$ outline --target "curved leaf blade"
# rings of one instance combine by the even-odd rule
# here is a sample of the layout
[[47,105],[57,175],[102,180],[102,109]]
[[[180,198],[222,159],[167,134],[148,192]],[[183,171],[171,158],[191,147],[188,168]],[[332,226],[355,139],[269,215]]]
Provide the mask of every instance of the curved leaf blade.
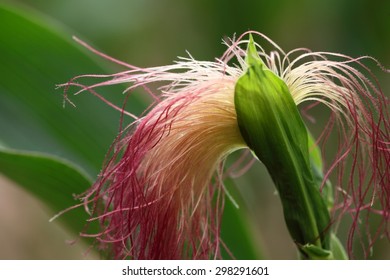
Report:
[[[63,109],[63,101],[62,90],[55,90],[56,84],[65,83],[74,76],[87,73],[104,74],[108,73],[96,62],[96,58],[71,39],[72,32],[66,33],[62,27],[48,19],[37,15],[32,11],[17,10],[13,8],[0,5],[0,101],[0,139],[6,145],[15,149],[38,151],[57,155],[77,163],[94,176],[100,168],[107,149],[118,132],[118,126],[121,113],[114,110],[96,98],[86,93],[71,98],[77,107],[67,106]],[[108,100],[121,106],[123,102],[122,87],[110,87],[101,92]],[[142,102],[134,96],[129,103],[126,109],[130,110],[135,113],[142,111],[144,107]]]
[[[52,210],[54,215],[78,203],[74,198],[74,195],[81,194],[91,185],[91,181],[84,172],[74,165],[65,160],[50,156],[38,153],[9,150],[0,149],[0,172],[21,186],[26,190],[38,198],[48,206]],[[59,221],[66,225],[75,232],[79,232],[84,228],[85,222],[88,216],[83,207],[78,207],[60,216]],[[92,227],[88,229],[94,230]],[[95,226],[91,224],[91,227]]]

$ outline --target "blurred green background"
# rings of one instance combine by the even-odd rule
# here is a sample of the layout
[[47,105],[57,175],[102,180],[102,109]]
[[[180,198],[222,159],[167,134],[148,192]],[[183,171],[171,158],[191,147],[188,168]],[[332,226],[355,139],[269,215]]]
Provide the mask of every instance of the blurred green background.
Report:
[[[55,85],[66,81],[76,75],[88,73],[111,73],[122,69],[88,53],[71,40],[71,36],[75,35],[88,42],[101,51],[130,64],[144,67],[169,64],[179,56],[186,56],[186,49],[198,60],[212,60],[222,54],[225,49],[220,39],[254,29],[265,34],[287,51],[301,46],[317,51],[339,52],[352,56],[370,55],[378,59],[385,67],[390,68],[390,0],[338,0],[314,1],[260,0],[256,1],[198,0],[189,1],[173,0],[33,0],[1,0],[0,4],[19,8],[28,16],[53,31],[62,33],[62,39],[86,56],[82,58],[75,53],[62,51],[57,42],[49,36],[41,36],[25,28],[9,26],[6,33],[4,26],[12,23],[0,18],[0,48],[17,37],[22,43],[11,55],[22,57],[20,61],[9,61],[6,52],[0,53],[0,62],[5,63],[0,69],[0,143],[12,148],[50,153],[71,160],[84,169],[94,179],[106,152],[118,129],[119,114],[87,94],[71,98],[78,108],[62,107],[62,92],[55,89]],[[69,246],[64,240],[75,238],[75,234],[64,229],[58,222],[48,224],[48,219],[55,214],[0,173],[0,259],[52,259],[84,258],[86,247],[79,242],[76,246]],[[256,255],[268,259],[297,259],[296,251],[286,230],[278,197],[264,167],[257,162],[250,172],[236,182],[246,206],[248,218],[247,224],[249,235],[254,237],[253,244],[262,249]],[[390,247],[387,240],[380,240],[371,258],[390,259]],[[374,72],[378,77],[387,96],[390,90],[390,81],[381,70],[371,63]],[[107,89],[107,97],[119,103],[123,100],[120,87]],[[32,82],[22,78],[18,80],[17,70],[21,67],[35,79],[48,79]],[[129,102],[133,111],[142,112],[142,97],[137,96]],[[47,89],[25,99],[22,94],[39,82],[40,89]],[[6,94],[11,82],[20,84],[20,96]],[[31,63],[40,67],[27,69],[22,60],[24,55],[31,53]],[[30,45],[22,39],[34,36],[39,44]],[[323,129],[319,126],[313,126],[314,135]],[[342,241],[346,238],[344,230],[340,228]],[[89,119],[88,126],[84,127],[83,119]],[[85,258],[95,258],[91,253]],[[322,116],[318,114],[319,124]],[[239,240],[240,236],[232,235]],[[98,137],[94,132],[99,131]]]

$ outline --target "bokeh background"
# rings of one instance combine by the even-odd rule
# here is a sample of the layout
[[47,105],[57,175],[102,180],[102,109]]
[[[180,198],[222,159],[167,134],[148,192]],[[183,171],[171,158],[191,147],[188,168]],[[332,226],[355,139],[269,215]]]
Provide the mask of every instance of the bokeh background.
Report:
[[[385,67],[390,68],[390,0],[328,0],[324,1],[302,0],[291,1],[283,0],[232,1],[224,0],[195,0],[191,1],[173,0],[35,0],[1,0],[0,4],[16,7],[48,24],[52,28],[59,31],[70,40],[71,36],[75,35],[90,43],[101,51],[121,60],[143,67],[168,64],[178,56],[185,56],[187,51],[198,60],[212,60],[222,54],[225,49],[220,40],[250,30],[256,30],[268,35],[286,51],[303,46],[318,51],[338,52],[353,56],[370,55],[378,59]],[[0,174],[0,259],[65,259],[96,258],[94,254],[84,255],[87,247],[80,242],[71,246],[65,241],[76,237],[57,223],[47,223],[52,214],[42,203]],[[249,174],[237,181],[247,211],[249,230],[261,252],[261,257],[268,259],[296,259],[297,255],[284,224],[280,203],[266,170],[261,164],[255,164]],[[7,146],[53,153],[77,161],[93,178],[99,170],[99,166],[88,167],[84,161],[57,148],[52,140],[23,123],[22,116],[14,125],[0,112],[1,123],[0,140]],[[75,116],[80,111],[102,110],[100,114],[105,114],[105,108],[91,108],[94,97],[90,96],[72,100],[78,105],[77,109],[62,108],[62,98],[60,92],[54,90],[55,85],[67,81],[52,76],[47,83],[49,91],[53,93],[52,106]],[[106,128],[95,162],[103,159],[118,126],[118,114],[112,114],[107,110],[107,122],[100,124]],[[371,258],[390,259],[390,252],[388,241],[380,240]],[[390,92],[389,78],[372,63],[373,71],[378,77],[386,94]],[[93,58],[111,72],[122,69],[97,58]],[[94,71],[76,68],[66,73],[68,79],[76,75]],[[61,68],[63,59],[56,62],[54,56],[51,66]],[[17,116],[27,114],[23,109],[9,113]],[[93,139],[76,139],[81,142],[94,143]],[[29,129],[29,140],[23,135],[24,129]],[[75,117],[69,125],[77,126],[78,121]],[[0,80],[6,78],[6,73],[0,73]],[[345,232],[341,231],[341,239],[345,241]],[[119,93],[116,101],[122,101]],[[320,126],[313,130],[322,131]],[[46,125],[37,123],[37,127]],[[41,42],[48,45],[52,42]],[[0,38],[2,33],[0,25]]]

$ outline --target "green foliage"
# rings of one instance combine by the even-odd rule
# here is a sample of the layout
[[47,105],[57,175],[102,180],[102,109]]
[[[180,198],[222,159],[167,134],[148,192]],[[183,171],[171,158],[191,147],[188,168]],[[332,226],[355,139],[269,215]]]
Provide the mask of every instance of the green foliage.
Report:
[[[17,149],[38,151],[57,155],[76,162],[94,176],[100,168],[106,151],[117,133],[120,114],[96,98],[85,92],[77,97],[69,96],[78,107],[74,108],[68,103],[63,109],[63,90],[55,90],[56,84],[64,83],[76,75],[88,73],[103,74],[107,73],[87,52],[71,40],[72,33],[65,32],[50,21],[40,17],[31,12],[15,10],[11,8],[0,6],[0,72],[3,76],[0,80],[0,139],[7,146]],[[123,103],[122,88],[107,88],[104,93],[110,100],[119,104]],[[138,113],[143,106],[139,99],[133,98],[128,109]]]
[[[222,219],[221,232],[222,241],[228,245],[228,249],[233,255],[233,257],[237,259],[254,260],[263,258],[261,250],[256,242],[252,233],[248,216],[248,210],[238,190],[238,186],[234,184],[233,180],[227,179],[225,182],[226,189],[233,198],[234,202],[229,198],[226,198],[224,212]],[[222,250],[224,259],[230,259],[231,257],[226,250]],[[239,208],[234,204],[238,204]]]
[[324,176],[323,172],[323,168],[321,152],[319,148],[315,143],[315,141],[310,133],[308,131],[308,143],[310,158],[310,163],[314,181],[317,186],[320,190],[323,198],[324,198],[326,205],[329,211],[331,210],[334,204],[334,201],[332,185],[330,181],[327,179],[323,187],[322,185]]
[[[75,205],[74,195],[83,193],[91,184],[92,182],[82,170],[69,162],[59,158],[39,153],[17,151],[0,149],[0,171],[9,178],[37,197],[51,209],[50,214],[53,216],[62,211]],[[79,207],[63,214],[59,220],[76,232],[82,231],[85,225],[85,221],[88,217],[83,207]],[[93,225],[88,229],[95,230],[97,228],[91,228]]]

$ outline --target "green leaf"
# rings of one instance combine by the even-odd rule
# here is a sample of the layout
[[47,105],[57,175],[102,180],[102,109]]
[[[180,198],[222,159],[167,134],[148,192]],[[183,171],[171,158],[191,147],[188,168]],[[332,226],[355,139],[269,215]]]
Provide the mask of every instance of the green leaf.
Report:
[[331,183],[328,179],[322,188],[321,187],[323,183],[324,176],[323,171],[323,166],[321,152],[319,148],[316,144],[314,139],[308,131],[308,144],[310,156],[310,163],[314,181],[317,186],[321,191],[322,196],[324,199],[329,212],[333,208],[334,204],[333,188]]
[[310,156],[310,160],[311,164],[313,167],[314,168],[322,173],[323,168],[323,164],[322,159],[321,152],[319,148],[316,144],[314,139],[312,135],[308,132],[308,145]]
[[[259,244],[256,244],[248,219],[248,212],[236,186],[232,179],[226,179],[225,182],[226,189],[229,193],[229,197],[226,197],[225,204],[221,227],[221,238],[235,259],[244,260],[254,260],[263,258],[262,253],[259,247]],[[231,257],[227,251],[223,249],[223,259],[230,259]],[[236,202],[239,206],[239,209],[235,204]],[[234,204],[232,200],[232,199],[234,199]]]
[[235,88],[235,103],[238,122],[242,136],[248,145],[267,168],[278,190],[283,207],[285,220],[290,233],[294,241],[300,249],[303,245],[312,245],[325,250],[330,249],[328,228],[330,221],[329,213],[316,183],[313,178],[310,162],[308,136],[306,128],[300,116],[297,108],[285,83],[264,65],[260,58],[256,60],[253,54],[253,47],[248,46],[248,55],[251,59],[246,72],[238,81]]
[[317,246],[310,244],[308,244],[303,246],[302,245],[301,249],[304,253],[305,252],[308,257],[308,259],[315,260],[332,260],[333,258],[332,252],[329,250],[325,250]]
[[303,251],[309,256],[309,259],[316,260],[348,260],[348,257],[343,246],[335,234],[332,233],[330,239],[330,250],[325,250],[316,246],[309,244],[302,246],[301,249]]
[[[91,180],[81,170],[81,169],[65,160],[39,153],[17,151],[0,149],[0,172],[18,184],[46,204],[52,211],[53,216],[62,211],[81,202],[74,199],[74,195],[82,194],[91,184]],[[78,207],[61,215],[58,220],[66,225],[75,232],[79,232],[83,230],[88,216],[83,207]],[[91,224],[89,230],[96,231],[96,225]]]
[[348,256],[342,244],[335,234],[332,233],[331,236],[331,250],[333,257],[333,259],[338,260],[348,260]]
[[[63,90],[55,90],[56,84],[65,83],[73,77],[77,75],[89,73],[98,74],[108,74],[96,61],[97,57],[93,55],[71,39],[73,32],[67,30],[52,20],[37,15],[31,10],[17,10],[13,8],[0,5],[0,71],[1,75],[0,84],[0,140],[6,145],[15,149],[38,151],[57,155],[77,163],[94,176],[100,170],[105,154],[118,131],[120,112],[111,108],[94,96],[87,93],[69,97],[77,105],[76,109],[70,105],[63,108]],[[105,88],[99,93],[112,102],[121,106],[124,99],[122,92],[123,86]],[[144,107],[143,102],[134,96],[128,103],[127,109],[135,113],[143,112]]]

